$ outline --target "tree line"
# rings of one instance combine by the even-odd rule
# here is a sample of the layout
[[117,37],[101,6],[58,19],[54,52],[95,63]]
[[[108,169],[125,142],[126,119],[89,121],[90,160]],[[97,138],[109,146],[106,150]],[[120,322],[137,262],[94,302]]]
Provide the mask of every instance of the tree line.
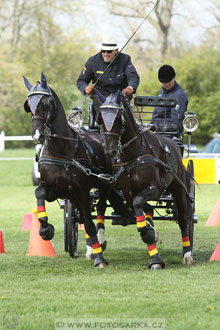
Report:
[[[48,79],[48,83],[59,96],[67,114],[72,107],[82,104],[83,95],[76,88],[76,80],[82,69],[87,58],[97,52],[94,40],[101,40],[101,34],[89,35],[87,30],[88,26],[85,22],[86,13],[84,3],[70,0],[63,1],[59,0],[54,1],[14,0],[0,0],[0,38],[1,42],[0,57],[0,131],[4,130],[6,135],[31,135],[31,125],[30,116],[23,111],[23,104],[27,97],[27,91],[23,82],[23,74],[34,84],[40,79],[40,73],[44,72]],[[123,51],[129,53],[142,79],[136,95],[158,95],[160,85],[157,79],[158,67],[165,63],[174,65],[177,75],[177,81],[184,89],[189,99],[188,109],[196,113],[199,121],[199,128],[193,137],[193,141],[201,145],[206,143],[215,132],[220,132],[220,55],[220,46],[218,38],[219,27],[217,9],[215,13],[216,17],[215,28],[207,31],[204,38],[196,45],[186,45],[182,43],[170,43],[169,35],[166,27],[166,39],[162,38],[158,53],[155,46],[149,46],[145,43],[143,48],[143,40],[134,39]],[[165,14],[170,12],[175,0],[166,2],[170,7],[162,7],[158,8],[154,19],[163,18],[170,28],[172,15],[169,21],[165,19]],[[112,18],[119,13],[114,13],[113,0],[105,1]],[[84,121],[88,121],[88,107],[89,97],[83,107]],[[143,1],[135,1],[136,5],[143,5]],[[214,6],[216,1],[210,0]],[[161,27],[165,26],[160,21]],[[71,24],[67,25],[68,19]]]

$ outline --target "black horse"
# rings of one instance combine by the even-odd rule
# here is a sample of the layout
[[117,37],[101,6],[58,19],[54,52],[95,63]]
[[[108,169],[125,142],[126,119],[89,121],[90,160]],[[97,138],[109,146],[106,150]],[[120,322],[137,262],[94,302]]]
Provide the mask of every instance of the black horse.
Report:
[[[45,207],[45,201],[52,202],[58,198],[67,199],[77,204],[79,210],[82,223],[84,223],[87,237],[86,244],[92,246],[94,259],[94,266],[101,268],[108,265],[102,254],[102,247],[98,241],[96,229],[91,217],[90,190],[93,186],[99,188],[99,200],[97,204],[97,218],[98,220],[97,229],[101,230],[101,235],[104,231],[104,215],[106,207],[106,201],[109,196],[109,187],[103,182],[98,177],[100,173],[111,173],[111,163],[110,158],[106,156],[103,149],[102,142],[98,134],[92,133],[87,130],[83,129],[81,133],[69,126],[66,117],[63,107],[56,93],[47,85],[47,81],[45,76],[42,72],[41,77],[41,81],[32,86],[28,80],[24,77],[24,81],[29,93],[24,106],[26,112],[31,112],[32,118],[32,136],[35,141],[44,145],[39,161],[39,168],[41,176],[41,181],[39,187],[34,191],[37,199],[38,217],[41,224],[40,229],[40,234],[44,240],[48,240],[52,239],[54,232],[54,227],[48,223],[48,219]],[[102,242],[104,245],[104,238],[102,237]]]
[[187,220],[187,209],[191,207],[190,200],[186,187],[187,179],[187,174],[182,163],[181,153],[177,144],[171,139],[154,133],[144,128],[137,124],[130,107],[130,105],[122,95],[120,91],[116,94],[112,94],[106,98],[97,91],[97,95],[101,102],[99,120],[104,132],[104,149],[107,154],[118,159],[118,169],[115,175],[117,182],[121,188],[127,201],[133,208],[135,212],[136,218],[137,229],[140,233],[142,239],[147,245],[149,254],[151,258],[149,268],[154,269],[164,268],[165,264],[159,254],[155,244],[156,240],[152,219],[153,219],[152,208],[146,209],[146,201],[158,201],[162,193],[167,192],[171,193],[174,199],[178,212],[178,223],[181,230],[183,251],[183,264],[193,264],[192,251],[189,238]]

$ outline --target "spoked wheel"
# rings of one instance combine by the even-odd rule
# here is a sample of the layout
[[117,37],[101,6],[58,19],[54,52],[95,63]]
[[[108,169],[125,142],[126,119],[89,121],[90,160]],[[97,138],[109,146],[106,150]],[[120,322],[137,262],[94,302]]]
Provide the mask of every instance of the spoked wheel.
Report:
[[191,200],[191,202],[188,197],[187,200],[187,219],[188,223],[189,237],[192,250],[192,254],[193,252],[193,248],[194,228],[194,222],[196,222],[195,215],[194,216],[195,210],[195,189],[194,170],[194,165],[192,160],[189,160],[187,170],[187,187]]
[[67,223],[68,217],[67,206],[67,202],[69,201],[65,200],[62,208],[64,209],[64,219],[63,226],[64,242],[64,251],[69,252],[68,239],[68,228]]
[[64,212],[64,250],[68,252],[69,252],[70,256],[74,258],[77,257],[77,253],[78,233],[78,209],[68,200],[65,201]]

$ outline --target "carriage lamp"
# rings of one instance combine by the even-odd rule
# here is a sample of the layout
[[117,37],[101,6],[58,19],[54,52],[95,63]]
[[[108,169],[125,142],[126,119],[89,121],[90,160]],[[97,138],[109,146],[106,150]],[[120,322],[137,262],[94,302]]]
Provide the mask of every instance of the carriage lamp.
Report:
[[186,131],[190,133],[195,131],[198,127],[198,119],[196,118],[196,114],[192,112],[188,112],[185,117],[183,121],[183,126]]
[[69,124],[73,126],[74,127],[80,127],[82,125],[82,121],[81,116],[82,118],[82,112],[81,108],[77,107],[73,108],[72,108],[67,120],[68,120]]

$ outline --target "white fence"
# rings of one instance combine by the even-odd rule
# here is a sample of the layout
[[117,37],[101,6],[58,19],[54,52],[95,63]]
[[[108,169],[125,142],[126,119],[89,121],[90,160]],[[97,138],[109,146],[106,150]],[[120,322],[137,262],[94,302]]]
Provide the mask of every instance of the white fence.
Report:
[[0,152],[5,150],[5,141],[27,141],[32,140],[32,137],[30,136],[5,136],[5,132],[3,130],[0,134]]

